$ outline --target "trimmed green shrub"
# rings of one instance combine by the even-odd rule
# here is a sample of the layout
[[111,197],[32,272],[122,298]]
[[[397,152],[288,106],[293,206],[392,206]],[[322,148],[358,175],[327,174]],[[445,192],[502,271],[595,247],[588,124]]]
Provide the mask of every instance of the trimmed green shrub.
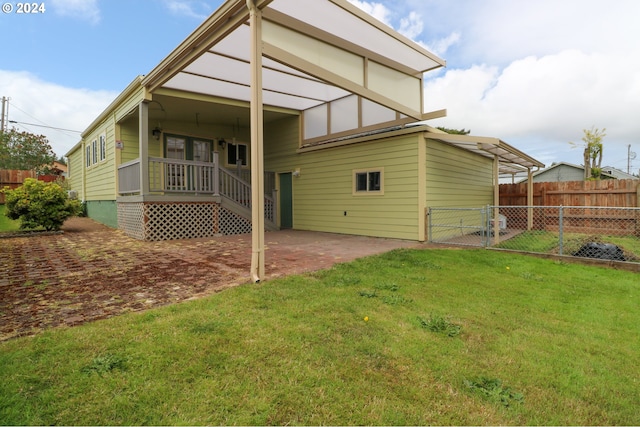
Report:
[[79,213],[81,206],[79,200],[71,200],[61,186],[53,182],[48,183],[29,178],[24,181],[22,186],[12,190],[2,190],[5,194],[5,200],[6,206],[5,215],[11,219],[20,221],[20,229],[33,229],[41,227],[49,231],[59,230],[66,219]]

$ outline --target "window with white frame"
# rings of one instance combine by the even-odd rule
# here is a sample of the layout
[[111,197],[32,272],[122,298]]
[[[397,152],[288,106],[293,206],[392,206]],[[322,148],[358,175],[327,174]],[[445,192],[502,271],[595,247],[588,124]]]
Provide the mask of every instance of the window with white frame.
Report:
[[101,162],[106,160],[106,136],[107,135],[103,134],[99,136],[99,159]]
[[98,161],[98,147],[97,140],[93,140],[91,145],[92,157],[92,164],[96,164]]
[[247,160],[247,156],[248,152],[246,144],[238,143],[233,144],[228,144],[227,149],[227,165],[239,165],[245,166],[248,164]]
[[92,146],[88,145],[86,147],[86,166],[87,168],[91,166],[91,147]]
[[384,187],[383,183],[384,179],[384,168],[378,168],[374,169],[353,170],[353,186],[355,195],[379,195],[384,194]]

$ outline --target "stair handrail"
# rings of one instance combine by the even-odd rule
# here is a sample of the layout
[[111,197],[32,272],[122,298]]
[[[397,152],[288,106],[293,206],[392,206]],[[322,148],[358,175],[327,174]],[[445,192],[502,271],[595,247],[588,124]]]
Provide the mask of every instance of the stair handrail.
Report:
[[[229,199],[243,207],[250,210],[252,206],[251,184],[241,178],[234,172],[220,166],[219,171],[220,176],[219,183],[220,186],[219,191],[220,195]],[[275,207],[275,197],[265,194],[265,218],[275,223],[276,210]]]

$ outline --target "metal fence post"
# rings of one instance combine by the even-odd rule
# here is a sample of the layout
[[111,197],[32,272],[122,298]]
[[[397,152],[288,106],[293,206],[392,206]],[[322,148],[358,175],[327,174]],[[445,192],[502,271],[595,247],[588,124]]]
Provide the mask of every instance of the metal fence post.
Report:
[[485,229],[483,245],[486,248],[490,246],[490,235],[492,230],[491,229],[491,205],[486,205],[485,217],[484,219]]
[[559,207],[559,255],[563,255],[563,207],[561,204]]
[[430,206],[427,210],[427,218],[428,238],[428,242],[431,243],[432,243],[432,209]]

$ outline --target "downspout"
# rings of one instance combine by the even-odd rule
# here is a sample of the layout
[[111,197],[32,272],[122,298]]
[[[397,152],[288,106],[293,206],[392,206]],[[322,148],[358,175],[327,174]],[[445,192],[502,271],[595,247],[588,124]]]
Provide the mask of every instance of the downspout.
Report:
[[251,277],[254,283],[260,282],[265,276],[264,234],[265,230],[264,217],[264,172],[263,139],[264,134],[263,121],[262,76],[262,14],[256,5],[255,0],[245,0],[250,13],[251,49],[251,57],[250,61],[251,71],[251,99],[250,103],[251,129],[251,154],[252,220],[252,249]]

